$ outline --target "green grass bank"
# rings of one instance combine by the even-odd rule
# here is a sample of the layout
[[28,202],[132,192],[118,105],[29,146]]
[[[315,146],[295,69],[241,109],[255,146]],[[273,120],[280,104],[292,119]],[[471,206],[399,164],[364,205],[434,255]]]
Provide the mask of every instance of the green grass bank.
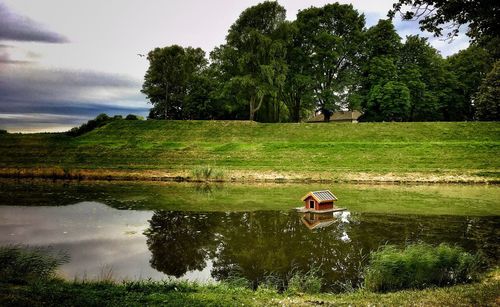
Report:
[[60,280],[43,281],[26,285],[4,285],[0,290],[0,305],[29,306],[164,306],[314,306],[322,305],[327,306],[483,306],[498,306],[498,293],[500,293],[500,283],[497,277],[490,277],[482,282],[478,283],[441,288],[434,288],[422,290],[408,290],[383,294],[360,290],[351,293],[333,294],[278,293],[274,290],[262,288],[255,291],[225,283],[209,285],[181,282],[141,282],[115,283],[106,281],[100,282],[68,282]]
[[[0,134],[0,174],[6,177],[47,177],[93,179],[152,180],[181,179],[239,181],[317,181],[416,182],[483,182],[498,183],[500,179],[500,160],[496,157],[500,151],[500,123],[489,122],[431,123],[392,123],[268,124],[240,121],[117,121],[78,137],[70,137],[63,134]],[[195,174],[206,173],[202,168],[211,168],[215,177],[199,178]]]

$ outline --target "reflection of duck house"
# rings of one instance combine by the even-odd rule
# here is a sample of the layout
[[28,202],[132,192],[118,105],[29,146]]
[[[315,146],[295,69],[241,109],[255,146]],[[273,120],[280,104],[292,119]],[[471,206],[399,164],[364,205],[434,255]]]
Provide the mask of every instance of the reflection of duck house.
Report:
[[304,201],[304,207],[296,208],[300,212],[323,213],[327,213],[346,210],[343,208],[339,208],[334,204],[338,199],[333,193],[328,190],[324,190],[322,191],[318,191],[310,192],[303,197],[301,201]]
[[317,214],[309,212],[304,214],[303,215],[301,219],[304,225],[305,225],[311,230],[323,228],[325,228],[333,224],[335,221],[334,213],[326,214]]

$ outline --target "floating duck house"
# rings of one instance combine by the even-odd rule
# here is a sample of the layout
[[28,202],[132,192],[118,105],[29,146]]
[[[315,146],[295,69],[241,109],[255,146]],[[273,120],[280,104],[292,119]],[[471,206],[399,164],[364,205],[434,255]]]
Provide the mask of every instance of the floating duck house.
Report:
[[302,201],[304,201],[304,207],[296,208],[301,212],[324,213],[339,211],[346,210],[342,208],[337,208],[334,203],[338,200],[336,196],[329,190],[324,190],[322,191],[316,191],[307,193],[303,198],[302,196]]

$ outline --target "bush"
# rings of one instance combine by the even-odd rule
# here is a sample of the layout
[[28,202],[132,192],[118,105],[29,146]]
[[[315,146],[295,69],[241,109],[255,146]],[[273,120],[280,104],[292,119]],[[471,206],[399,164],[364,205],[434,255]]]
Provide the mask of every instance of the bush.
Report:
[[302,273],[298,272],[294,273],[288,281],[288,285],[287,292],[290,294],[304,293],[313,294],[319,293],[321,291],[323,279],[319,276],[318,271],[313,269],[306,273]]
[[432,286],[442,286],[470,282],[478,279],[478,274],[479,264],[478,257],[470,254],[457,247],[453,247],[443,244],[436,247],[426,244],[421,243],[410,245],[402,250],[390,245],[382,247],[377,251],[372,252],[370,256],[370,263],[365,272],[365,277],[364,286],[371,291],[391,291],[412,288],[422,288]]
[[212,179],[217,180],[222,180],[224,176],[224,172],[221,170],[215,169],[211,167],[196,167],[196,168],[192,170],[192,176],[198,181],[204,181]]
[[58,266],[68,261],[69,259],[67,255],[62,253],[56,254],[47,249],[37,248],[30,248],[18,246],[4,246],[0,248],[0,282],[3,283],[26,284],[32,281],[47,279],[53,277]]
[[8,131],[3,129],[0,129],[0,135],[4,134],[8,134]]
[[78,127],[75,127],[65,133],[70,136],[79,136],[91,131],[95,129],[103,126],[113,121],[120,120],[123,118],[120,116],[109,117],[109,116],[103,113],[98,115],[95,119],[90,120],[86,123]]
[[132,114],[128,114],[125,118],[125,120],[143,120],[143,118],[139,116]]

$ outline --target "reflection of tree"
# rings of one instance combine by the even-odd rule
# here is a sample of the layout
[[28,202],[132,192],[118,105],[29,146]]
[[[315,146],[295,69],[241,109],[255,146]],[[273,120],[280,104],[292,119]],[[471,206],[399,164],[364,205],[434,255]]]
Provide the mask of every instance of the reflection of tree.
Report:
[[253,282],[255,286],[269,275],[285,280],[293,270],[306,272],[314,268],[321,268],[326,280],[333,280],[342,277],[352,279],[356,282],[359,276],[357,268],[351,265],[362,260],[360,241],[351,241],[341,239],[345,234],[351,232],[349,225],[338,220],[331,227],[311,231],[301,223],[300,216],[293,212],[256,212],[252,213],[235,213],[227,215],[223,222],[224,228],[220,230],[222,236],[221,247],[218,251],[212,274],[215,279],[222,280],[236,272]]
[[209,196],[213,194],[215,192],[223,189],[223,185],[219,183],[205,182],[194,183],[194,191],[196,191],[196,193],[203,194]]
[[179,277],[191,270],[202,270],[206,265],[206,260],[211,247],[214,243],[213,233],[211,231],[212,226],[207,215],[201,214],[192,214],[180,212],[162,211],[155,211],[150,221],[150,226],[145,232],[147,239],[147,243],[152,255],[150,262],[152,267],[168,275]]
[[334,290],[333,281],[355,285],[361,281],[360,274],[366,262],[368,253],[386,243],[399,245],[421,241],[432,244],[446,243],[457,244],[471,251],[488,247],[494,252],[499,249],[495,240],[498,227],[498,219],[469,219],[462,217],[422,216],[371,214],[354,214],[346,218],[336,217],[335,222],[327,227],[311,230],[302,223],[301,216],[294,212],[284,212],[272,211],[233,213],[208,213],[170,212],[156,211],[152,217],[149,228],[146,232],[148,246],[152,253],[151,265],[159,271],[178,277],[190,270],[199,270],[205,267],[208,257],[213,261],[212,277],[217,280],[223,280],[236,274],[249,279],[255,286],[270,275],[285,280],[293,270],[306,272],[312,269],[320,269],[328,288]]

